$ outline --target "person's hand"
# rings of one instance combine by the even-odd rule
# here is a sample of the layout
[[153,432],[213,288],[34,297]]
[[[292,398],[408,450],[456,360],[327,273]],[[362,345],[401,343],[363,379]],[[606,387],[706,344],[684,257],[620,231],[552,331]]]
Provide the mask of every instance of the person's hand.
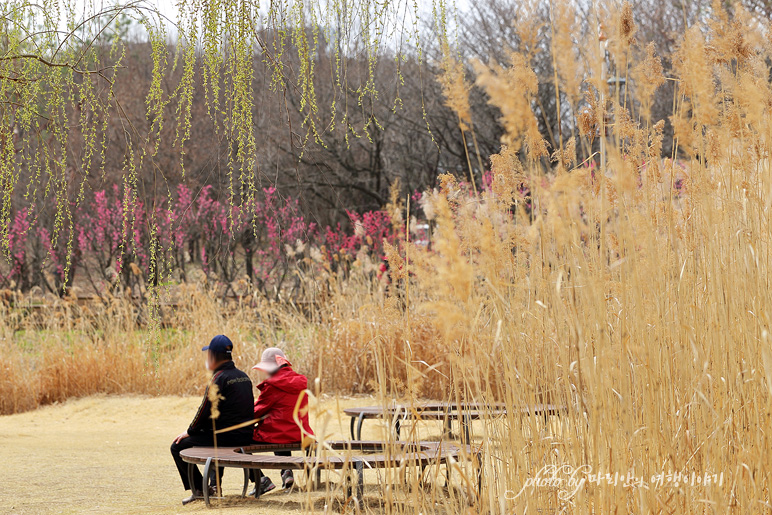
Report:
[[188,437],[189,436],[187,432],[187,431],[182,433],[175,438],[174,443],[177,444],[183,439]]

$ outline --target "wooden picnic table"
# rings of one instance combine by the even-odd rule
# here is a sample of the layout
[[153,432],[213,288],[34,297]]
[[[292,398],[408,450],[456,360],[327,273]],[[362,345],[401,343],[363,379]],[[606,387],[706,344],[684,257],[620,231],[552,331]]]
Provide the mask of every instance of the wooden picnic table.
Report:
[[[304,456],[276,456],[262,453],[287,450],[299,450],[297,445],[286,446],[267,444],[239,447],[195,447],[181,451],[180,456],[188,465],[188,472],[192,482],[193,466],[204,465],[203,477],[206,482],[213,467],[243,468],[244,472],[244,482],[242,497],[246,496],[249,480],[249,470],[272,469],[276,470],[283,469],[305,470],[311,478],[312,471],[317,471],[317,480],[322,469],[341,469],[350,468],[356,473],[357,489],[357,499],[360,503],[363,498],[364,480],[363,475],[365,467],[371,469],[397,467],[408,465],[419,467],[422,475],[427,466],[447,464],[450,459],[457,460],[465,455],[475,455],[478,467],[478,494],[481,487],[482,475],[482,461],[480,453],[445,442],[397,442],[361,441],[336,441],[326,442]],[[203,489],[203,498],[208,508],[211,504],[208,488]],[[347,497],[351,496],[352,490],[350,480],[347,484]],[[261,480],[258,473],[257,484]]]
[[[486,404],[474,402],[464,403],[429,402],[412,404],[399,404],[391,406],[375,406],[348,408],[344,409],[344,414],[350,416],[350,430],[352,440],[361,440],[362,426],[365,419],[383,419],[392,421],[392,427],[398,441],[400,437],[402,422],[408,420],[443,420],[446,424],[446,429],[450,432],[453,420],[460,420],[465,444],[469,444],[471,433],[471,421],[507,415],[507,409],[503,403]],[[520,415],[533,415],[546,417],[552,415],[556,415],[567,410],[565,406],[550,404],[538,404],[531,407],[525,406],[520,409]]]

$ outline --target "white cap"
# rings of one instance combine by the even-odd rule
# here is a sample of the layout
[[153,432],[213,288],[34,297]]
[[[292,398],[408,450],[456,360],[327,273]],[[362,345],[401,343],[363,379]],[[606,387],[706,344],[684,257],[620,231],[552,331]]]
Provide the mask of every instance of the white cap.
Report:
[[251,368],[263,370],[269,373],[272,373],[279,369],[282,365],[292,365],[287,359],[285,354],[280,348],[268,348],[262,353],[261,361]]

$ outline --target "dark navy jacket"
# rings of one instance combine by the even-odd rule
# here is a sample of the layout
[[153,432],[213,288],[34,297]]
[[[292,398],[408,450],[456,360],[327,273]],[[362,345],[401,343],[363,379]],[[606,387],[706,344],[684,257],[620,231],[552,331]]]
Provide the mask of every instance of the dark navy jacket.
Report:
[[[237,368],[232,360],[222,364],[215,370],[204,394],[203,400],[196,414],[187,431],[190,436],[208,433],[212,434],[213,428],[211,414],[212,403],[209,399],[210,388],[216,383],[221,399],[218,404],[219,416],[214,422],[217,430],[236,425],[254,419],[254,400],[252,383],[248,375]],[[218,441],[226,442],[230,441],[235,445],[251,443],[254,425],[248,425],[245,427],[217,435]]]

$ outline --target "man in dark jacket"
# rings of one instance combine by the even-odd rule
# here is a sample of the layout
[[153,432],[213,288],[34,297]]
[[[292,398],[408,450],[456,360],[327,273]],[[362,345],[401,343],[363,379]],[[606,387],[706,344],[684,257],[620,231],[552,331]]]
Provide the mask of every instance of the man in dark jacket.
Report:
[[[233,343],[225,335],[218,335],[213,338],[208,346],[203,347],[202,351],[207,351],[206,365],[213,375],[206,389],[202,403],[188,429],[177,437],[171,446],[171,452],[177,466],[184,488],[192,491],[192,496],[183,500],[183,505],[202,497],[202,489],[206,486],[197,466],[195,470],[192,486],[189,482],[187,470],[188,464],[181,459],[180,452],[185,449],[200,446],[215,446],[215,431],[245,423],[253,420],[254,399],[251,380],[245,373],[237,369],[232,360]],[[243,427],[217,435],[217,445],[222,447],[248,445],[252,443],[253,424],[248,424]],[[212,420],[213,399],[217,404],[215,411],[220,413]]]

